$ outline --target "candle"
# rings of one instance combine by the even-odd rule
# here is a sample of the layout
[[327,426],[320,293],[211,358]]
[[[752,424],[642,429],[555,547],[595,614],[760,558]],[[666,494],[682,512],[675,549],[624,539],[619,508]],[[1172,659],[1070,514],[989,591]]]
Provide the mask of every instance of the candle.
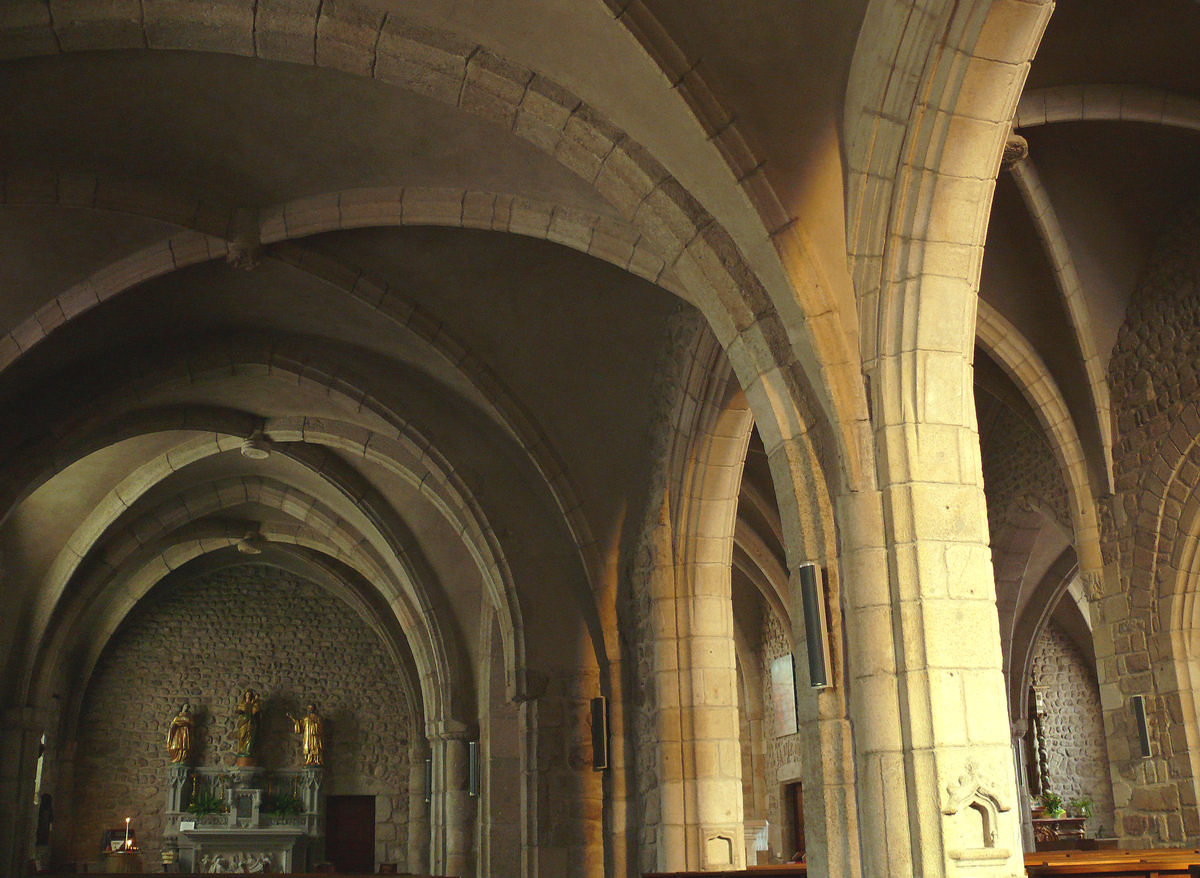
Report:
[[125,851],[129,849],[129,836],[130,822],[131,818],[127,817],[125,818],[126,826],[124,847]]

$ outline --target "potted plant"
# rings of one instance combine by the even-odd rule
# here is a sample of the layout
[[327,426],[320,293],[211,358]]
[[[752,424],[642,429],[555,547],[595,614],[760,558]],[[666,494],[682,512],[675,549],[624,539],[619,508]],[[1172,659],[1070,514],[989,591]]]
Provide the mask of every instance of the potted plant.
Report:
[[1062,818],[1065,814],[1064,801],[1061,795],[1050,791],[1042,793],[1041,800],[1045,808],[1046,817],[1053,819]]
[[1069,816],[1089,819],[1093,816],[1094,806],[1093,801],[1087,795],[1082,795],[1071,799],[1066,802],[1066,808]]

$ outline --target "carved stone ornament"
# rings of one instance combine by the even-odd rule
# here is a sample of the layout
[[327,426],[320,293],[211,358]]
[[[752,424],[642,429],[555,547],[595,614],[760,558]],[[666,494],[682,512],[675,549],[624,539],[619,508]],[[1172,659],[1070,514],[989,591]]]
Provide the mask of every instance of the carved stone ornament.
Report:
[[972,760],[968,760],[964,771],[955,782],[947,786],[948,799],[942,811],[946,815],[956,814],[964,807],[977,800],[990,800],[999,812],[1011,810],[1011,803],[996,790],[995,785],[984,775],[979,772],[977,764]]
[[1013,133],[1008,137],[1003,150],[1001,161],[1001,168],[1008,171],[1029,155],[1029,143],[1023,136]]
[[200,870],[205,874],[230,873],[263,873],[272,871],[273,859],[271,853],[267,852],[243,851],[236,851],[227,853],[216,853],[203,855],[200,860]]

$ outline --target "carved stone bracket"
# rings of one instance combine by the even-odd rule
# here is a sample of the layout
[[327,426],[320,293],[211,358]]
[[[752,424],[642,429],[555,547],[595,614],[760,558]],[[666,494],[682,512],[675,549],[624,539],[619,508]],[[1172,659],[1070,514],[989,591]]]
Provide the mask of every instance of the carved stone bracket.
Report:
[[947,786],[948,799],[942,813],[949,815],[956,814],[974,800],[991,800],[998,812],[1010,811],[1011,805],[1003,795],[997,792],[995,785],[986,776],[979,772],[977,763],[968,759],[964,771],[955,782]]
[[1023,136],[1013,133],[1008,138],[1004,147],[1001,162],[1001,168],[1008,171],[1029,155],[1028,141]]
[[1086,571],[1081,573],[1080,577],[1084,587],[1085,592],[1088,598],[1093,601],[1100,600],[1104,595],[1104,586],[1102,574],[1097,571]]

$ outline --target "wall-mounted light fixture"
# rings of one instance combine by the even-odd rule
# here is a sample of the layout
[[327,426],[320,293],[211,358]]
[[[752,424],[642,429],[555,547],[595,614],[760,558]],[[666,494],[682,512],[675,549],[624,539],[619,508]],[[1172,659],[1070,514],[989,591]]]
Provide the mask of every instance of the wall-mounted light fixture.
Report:
[[470,797],[478,797],[480,790],[480,778],[479,745],[479,741],[468,741],[468,793]]
[[1145,706],[1144,695],[1134,695],[1131,699],[1137,730],[1141,758],[1149,758],[1152,754]]
[[830,687],[830,659],[824,591],[820,569],[814,564],[805,564],[799,568],[798,573],[808,660],[810,687],[817,689]]
[[601,695],[591,699],[591,726],[593,761],[593,770],[599,771],[609,768],[608,737],[608,720],[607,699]]

